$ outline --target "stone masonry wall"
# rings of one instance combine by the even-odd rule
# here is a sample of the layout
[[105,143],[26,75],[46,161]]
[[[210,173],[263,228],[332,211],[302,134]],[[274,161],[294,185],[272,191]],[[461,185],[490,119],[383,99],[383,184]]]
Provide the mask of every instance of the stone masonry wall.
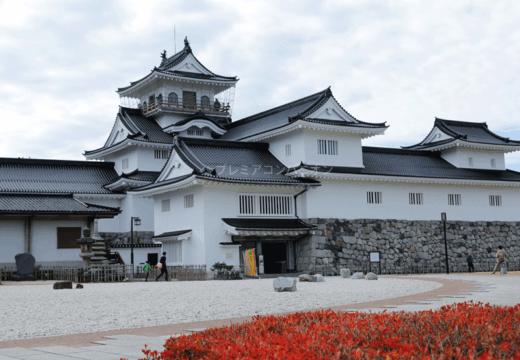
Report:
[[[370,252],[379,251],[382,264],[401,266],[408,264],[419,264],[433,266],[440,266],[445,254],[442,221],[418,221],[359,219],[355,220],[310,218],[312,219],[301,219],[317,226],[317,230],[311,231],[311,235],[301,240],[297,267],[299,271],[319,271],[326,266],[336,267],[352,264],[352,258],[362,262],[368,261]],[[451,264],[467,265],[466,256],[470,250],[475,258],[475,263],[494,261],[498,245],[503,245],[508,255],[508,260],[518,261],[520,252],[520,222],[487,222],[447,221],[448,254]]]
[[[105,232],[99,233],[101,237],[110,239],[110,244],[130,244],[130,231],[128,232],[119,233],[113,232]],[[153,242],[152,238],[154,235],[154,231],[134,231],[134,244],[152,244]]]

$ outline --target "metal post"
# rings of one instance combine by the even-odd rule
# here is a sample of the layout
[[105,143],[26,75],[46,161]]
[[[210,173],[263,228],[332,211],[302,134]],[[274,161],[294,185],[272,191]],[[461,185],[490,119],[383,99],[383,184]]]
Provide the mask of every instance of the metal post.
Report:
[[449,274],[449,270],[448,253],[447,241],[446,230],[446,213],[442,213],[441,216],[441,217],[443,221],[444,234],[445,250],[445,255],[446,269],[446,273]]
[[131,217],[131,252],[131,256],[132,274],[134,271],[134,254],[133,250],[134,242],[133,231],[133,227],[134,217]]

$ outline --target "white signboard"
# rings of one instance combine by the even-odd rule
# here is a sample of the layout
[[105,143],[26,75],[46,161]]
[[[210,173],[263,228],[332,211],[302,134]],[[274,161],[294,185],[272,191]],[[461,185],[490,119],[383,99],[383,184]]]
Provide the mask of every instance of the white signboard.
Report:
[[370,261],[373,262],[378,262],[380,261],[379,252],[371,252],[370,255]]

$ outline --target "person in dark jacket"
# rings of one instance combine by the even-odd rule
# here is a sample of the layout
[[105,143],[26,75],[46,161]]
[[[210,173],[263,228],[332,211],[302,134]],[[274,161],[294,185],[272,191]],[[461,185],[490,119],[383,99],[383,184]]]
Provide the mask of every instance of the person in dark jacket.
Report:
[[157,276],[156,281],[158,281],[160,277],[164,274],[165,274],[165,281],[169,281],[168,279],[168,275],[166,263],[166,252],[163,252],[162,256],[160,260],[161,268],[161,273]]
[[471,252],[469,252],[467,256],[467,260],[469,272],[475,272],[473,263],[474,261],[474,259]]

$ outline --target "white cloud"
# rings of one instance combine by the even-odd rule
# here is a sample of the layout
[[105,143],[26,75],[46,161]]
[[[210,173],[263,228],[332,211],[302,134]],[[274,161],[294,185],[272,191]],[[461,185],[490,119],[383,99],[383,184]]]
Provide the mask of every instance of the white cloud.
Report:
[[[173,27],[177,29],[177,49],[181,49],[183,36],[188,35],[196,56],[212,70],[223,75],[239,75],[234,110],[235,120],[331,86],[336,97],[348,111],[361,120],[373,122],[387,121],[390,127],[386,135],[368,139],[365,144],[385,146],[408,145],[419,141],[430,131],[435,116],[470,121],[486,121],[492,130],[513,138],[518,128],[520,85],[517,57],[520,49],[520,4],[488,1],[442,1],[426,2],[404,1],[231,1],[95,1],[65,1],[41,2],[3,1],[0,5],[0,104],[0,118],[5,132],[0,137],[0,156],[33,156],[36,150],[44,157],[62,157],[82,158],[81,151],[102,145],[112,126],[118,104],[116,89],[140,78],[160,63],[159,53],[164,49],[173,54]],[[74,139],[48,142],[52,134],[60,134]],[[520,162],[516,155],[508,155],[508,161],[520,171]]]

